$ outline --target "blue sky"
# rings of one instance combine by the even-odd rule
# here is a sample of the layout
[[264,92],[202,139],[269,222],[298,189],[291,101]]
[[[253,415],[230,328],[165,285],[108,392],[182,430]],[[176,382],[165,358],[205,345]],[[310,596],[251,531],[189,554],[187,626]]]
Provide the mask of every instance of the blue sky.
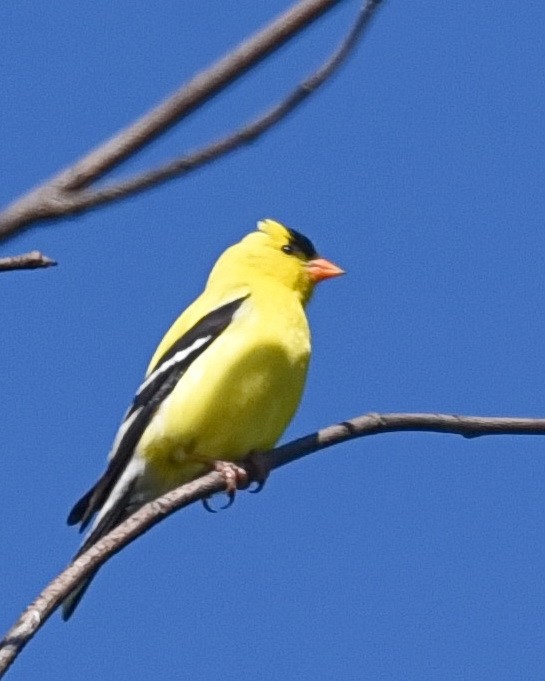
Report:
[[[334,81],[266,137],[212,166],[123,203],[52,225],[40,226],[0,247],[1,255],[38,248],[59,261],[58,269],[1,275],[0,382],[3,462],[0,537],[0,627],[4,630],[72,556],[80,539],[64,522],[71,505],[101,472],[116,427],[164,330],[199,291],[216,256],[264,217],[276,217],[311,237],[322,253],[347,269],[347,277],[321,285],[309,311],[314,337],[314,354],[305,397],[285,439],[369,411],[429,411],[492,415],[544,415],[544,152],[545,4],[537,2],[407,3],[392,0],[383,6],[361,47]],[[501,437],[467,441],[456,436],[406,433],[365,438],[321,453],[275,473],[261,495],[240,494],[231,510],[212,516],[196,506],[172,517],[117,556],[102,571],[70,623],[53,616],[9,672],[13,681],[115,678],[120,681],[152,677],[204,679],[451,679],[538,680],[545,669],[545,441],[536,437]],[[4,204],[104,140],[289,5],[278,0],[262,3],[184,2],[47,2],[0,3],[0,204]],[[319,64],[345,31],[358,5],[349,1],[230,90],[117,172],[119,176],[193,148],[259,113]]]

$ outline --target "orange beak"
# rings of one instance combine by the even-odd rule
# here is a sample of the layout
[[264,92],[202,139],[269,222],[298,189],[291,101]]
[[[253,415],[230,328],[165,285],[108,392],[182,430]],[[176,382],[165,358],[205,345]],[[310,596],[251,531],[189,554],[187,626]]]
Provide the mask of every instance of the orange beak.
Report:
[[346,272],[331,262],[323,258],[317,258],[308,262],[307,266],[311,279],[315,284],[323,280],[343,275]]

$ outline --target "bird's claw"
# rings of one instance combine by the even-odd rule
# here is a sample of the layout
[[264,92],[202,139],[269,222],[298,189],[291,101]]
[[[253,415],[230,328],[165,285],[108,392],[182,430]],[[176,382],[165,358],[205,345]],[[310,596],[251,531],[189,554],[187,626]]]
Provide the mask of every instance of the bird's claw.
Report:
[[202,498],[201,502],[205,510],[210,513],[217,513],[217,511],[210,506],[210,497],[207,497],[203,499]]
[[270,466],[268,461],[264,454],[260,452],[254,452],[247,460],[246,465],[249,477],[252,483],[257,483],[254,488],[249,490],[251,493],[256,494],[263,490],[270,471]]
[[[235,497],[235,492],[226,492],[228,499],[227,503],[219,507],[219,510],[223,510],[227,509],[234,503]],[[207,497],[202,500],[202,504],[206,511],[212,513],[217,513],[218,511],[211,506],[210,501],[211,497]]]
[[[245,464],[246,468],[238,466],[231,462],[219,461],[215,461],[213,465],[213,469],[221,474],[226,483],[226,493],[228,500],[226,504],[220,507],[220,510],[224,510],[230,507],[234,502],[237,489],[244,489],[256,482],[255,488],[248,490],[254,494],[259,493],[264,487],[269,474],[270,468],[267,460],[261,452],[256,452],[248,457]],[[218,512],[210,504],[210,498],[207,498],[202,501],[204,508],[209,512],[214,513]]]
[[[225,481],[226,485],[226,493],[228,500],[226,504],[220,507],[220,510],[224,510],[230,507],[234,502],[237,489],[244,489],[248,487],[249,483],[249,477],[247,471],[231,462],[219,461],[215,461],[213,465],[213,469],[221,474]],[[217,511],[211,507],[208,497],[202,501],[205,510],[209,512],[216,513]]]
[[266,479],[262,480],[255,480],[256,485],[253,489],[249,489],[248,491],[253,494],[257,494],[257,493],[261,492],[265,485],[266,481]]

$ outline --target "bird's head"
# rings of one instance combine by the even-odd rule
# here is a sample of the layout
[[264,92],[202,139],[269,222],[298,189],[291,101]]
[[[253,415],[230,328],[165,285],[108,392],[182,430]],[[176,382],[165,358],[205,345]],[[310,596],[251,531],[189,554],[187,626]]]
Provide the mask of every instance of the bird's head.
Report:
[[311,241],[303,235],[271,219],[266,219],[258,222],[258,229],[252,232],[226,251],[218,262],[215,269],[221,270],[224,278],[228,270],[233,276],[239,275],[280,283],[299,294],[302,302],[306,303],[311,296],[314,286],[320,281],[341,275],[344,271],[329,261],[319,256]]

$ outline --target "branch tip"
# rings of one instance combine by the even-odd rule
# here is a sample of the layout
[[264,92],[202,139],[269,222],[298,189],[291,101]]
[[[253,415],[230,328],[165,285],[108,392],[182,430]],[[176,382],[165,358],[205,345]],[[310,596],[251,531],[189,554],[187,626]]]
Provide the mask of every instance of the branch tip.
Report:
[[0,271],[9,271],[25,269],[31,269],[46,268],[55,266],[59,263],[37,250],[32,251],[24,254],[2,258],[0,258]]

